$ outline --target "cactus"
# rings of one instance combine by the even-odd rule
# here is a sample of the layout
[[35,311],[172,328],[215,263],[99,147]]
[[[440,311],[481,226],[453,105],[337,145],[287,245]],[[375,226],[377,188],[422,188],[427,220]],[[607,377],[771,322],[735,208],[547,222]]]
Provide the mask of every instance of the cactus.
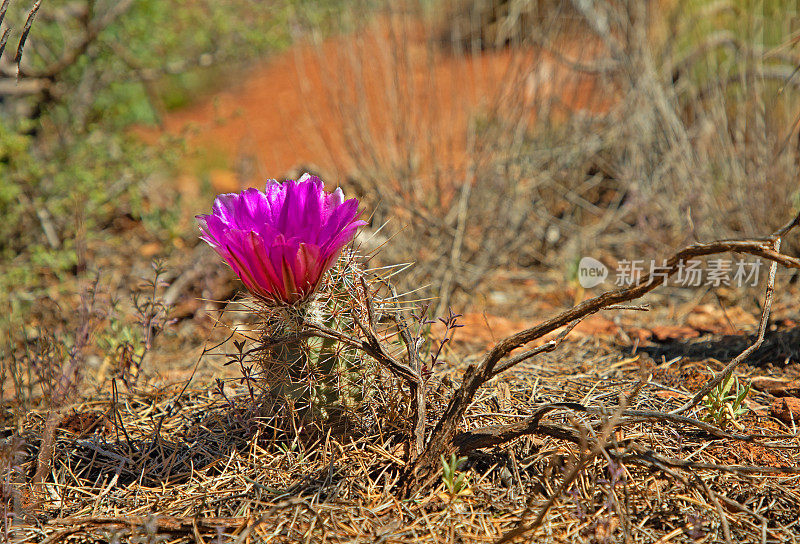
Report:
[[301,304],[290,306],[265,306],[261,308],[262,326],[259,336],[258,362],[262,372],[263,386],[272,398],[291,407],[304,421],[323,420],[346,414],[355,414],[369,397],[376,380],[376,363],[352,347],[330,338],[308,337],[309,323],[316,322],[326,327],[354,336],[359,336],[357,321],[363,309],[358,293],[360,279],[364,274],[349,255],[343,255],[334,265],[313,298]]

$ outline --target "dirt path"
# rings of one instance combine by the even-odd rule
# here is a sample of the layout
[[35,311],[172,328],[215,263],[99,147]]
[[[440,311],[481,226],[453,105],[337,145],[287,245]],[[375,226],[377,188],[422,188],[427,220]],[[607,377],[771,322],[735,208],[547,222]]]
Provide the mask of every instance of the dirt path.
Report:
[[513,49],[484,52],[475,57],[453,54],[431,43],[429,30],[414,22],[380,19],[361,32],[329,39],[318,46],[297,46],[246,72],[225,90],[165,117],[164,126],[167,134],[186,134],[189,149],[197,153],[187,161],[187,177],[181,181],[182,188],[197,183],[197,176],[207,176],[216,191],[233,191],[249,185],[260,185],[264,179],[283,176],[300,166],[309,166],[339,177],[355,170],[411,163],[418,171],[459,171],[466,162],[470,121],[481,112],[502,114],[504,107],[531,120],[547,98],[555,98],[559,107],[575,110],[581,108],[596,110],[608,108],[607,99],[599,99],[594,78],[577,74],[540,51]]

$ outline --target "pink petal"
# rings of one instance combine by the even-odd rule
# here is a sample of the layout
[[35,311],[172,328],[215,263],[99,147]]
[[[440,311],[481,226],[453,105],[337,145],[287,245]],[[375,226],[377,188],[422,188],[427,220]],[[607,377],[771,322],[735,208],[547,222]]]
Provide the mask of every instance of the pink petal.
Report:
[[223,257],[252,293],[267,301],[289,304],[306,299],[314,292],[324,274],[336,260],[342,248],[352,240],[358,228],[366,223],[358,219],[358,201],[354,199],[346,200],[340,188],[330,193],[325,192],[323,182],[318,178],[305,174],[297,181],[278,182],[269,180],[263,192],[253,189],[218,196],[214,204],[212,214],[196,216],[202,238]]

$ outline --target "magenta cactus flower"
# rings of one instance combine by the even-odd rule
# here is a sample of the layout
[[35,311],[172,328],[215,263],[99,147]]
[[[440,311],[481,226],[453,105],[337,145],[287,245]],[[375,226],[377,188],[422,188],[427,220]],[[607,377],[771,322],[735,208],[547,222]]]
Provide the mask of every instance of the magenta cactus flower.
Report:
[[212,214],[196,216],[202,232],[201,238],[214,248],[232,268],[252,294],[270,305],[291,304],[306,300],[313,294],[325,272],[333,265],[343,247],[353,239],[358,228],[367,222],[358,219],[358,199],[345,200],[340,188],[328,194],[319,178],[305,174],[299,180],[280,183],[270,179],[264,192],[251,188],[241,192],[219,195],[214,202]]

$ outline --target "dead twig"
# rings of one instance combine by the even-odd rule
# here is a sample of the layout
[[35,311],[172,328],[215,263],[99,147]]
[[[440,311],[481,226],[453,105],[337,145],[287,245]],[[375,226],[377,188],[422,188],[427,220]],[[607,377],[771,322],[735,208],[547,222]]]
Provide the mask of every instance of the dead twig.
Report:
[[765,466],[743,465],[727,465],[698,462],[675,458],[666,457],[658,454],[652,451],[643,449],[642,451],[634,453],[619,454],[615,456],[621,461],[626,462],[634,462],[642,464],[651,465],[661,464],[681,469],[692,470],[700,469],[731,473],[746,474],[776,475],[783,474],[800,474],[800,467],[796,466]]
[[41,5],[41,0],[37,0],[29,12],[21,35],[13,62],[17,67],[17,76],[19,79],[20,71],[20,65],[25,45],[36,15]]
[[[773,261],[770,268],[758,331],[756,340],[732,360],[723,370],[718,373],[686,403],[671,413],[675,414],[681,414],[693,408],[716,387],[730,378],[734,370],[763,344],[771,310],[774,292],[775,277],[778,263]],[[772,235],[772,251],[779,253],[782,237],[793,229],[800,221],[800,214]]]
[[[599,415],[607,415],[607,410],[585,406],[575,402],[558,402],[547,404],[536,409],[532,415],[521,421],[504,425],[492,425],[457,434],[452,441],[460,456],[476,449],[494,447],[511,441],[522,436],[536,434],[573,441],[573,436],[563,428],[557,430],[554,426],[540,422],[543,417],[554,410],[567,409],[577,412]],[[794,434],[775,435],[749,434],[745,435],[728,432],[709,423],[689,417],[666,412],[626,409],[621,412],[617,427],[644,421],[659,421],[691,426],[706,432],[715,438],[745,442],[754,442],[760,439],[767,439],[795,438]]]
[[[495,425],[483,427],[475,430],[458,434],[454,439],[454,444],[460,455],[462,455],[480,448],[486,448],[509,442],[524,435],[540,433],[552,436],[553,427],[541,426],[541,419],[550,412],[560,409],[571,409],[577,411],[585,411],[585,407],[579,403],[565,402],[550,403],[539,408],[530,416],[522,421],[507,425]],[[557,432],[557,438],[564,438],[565,434],[572,439],[572,433]]]
[[46,80],[51,82],[77,61],[98,38],[105,29],[116,21],[132,7],[134,0],[122,0],[88,22],[82,35],[66,49],[60,57],[42,69],[32,70],[26,70],[20,66],[22,53],[36,14],[42,1],[37,0],[27,18],[14,60],[16,68],[13,72],[9,67],[0,66],[0,75],[21,79]]
[[[800,222],[800,214],[767,240],[725,240],[691,245],[679,251],[666,261],[665,271],[657,279],[648,274],[631,287],[606,292],[582,303],[540,324],[510,336],[500,341],[484,355],[480,363],[467,368],[461,386],[452,396],[445,411],[434,428],[426,448],[416,461],[410,464],[404,475],[404,493],[410,494],[419,489],[423,482],[432,481],[438,469],[439,458],[453,449],[453,441],[462,417],[479,389],[488,381],[499,373],[498,368],[504,358],[516,349],[558,329],[613,305],[629,302],[642,296],[663,284],[663,280],[677,272],[681,263],[691,258],[728,252],[745,253],[761,257],[781,265],[800,269],[800,260],[780,253],[778,240]],[[513,366],[507,363],[499,368],[505,371]]]
[[551,495],[548,500],[541,508],[535,520],[528,525],[520,523],[518,527],[508,532],[495,542],[495,544],[503,544],[521,536],[536,530],[542,523],[547,513],[563,493],[568,490],[583,469],[587,461],[603,452],[624,410],[635,398],[641,390],[643,385],[641,381],[627,397],[622,397],[619,407],[604,423],[601,431],[594,442],[588,455],[584,457],[583,453],[587,448],[586,430],[581,427],[580,453],[581,457],[573,466],[569,473],[565,477],[557,492]]
[[554,351],[565,340],[568,335],[582,320],[582,318],[569,324],[557,337],[538,347],[522,353],[507,360],[496,368],[493,375],[497,375],[513,367],[522,362],[542,353]]
[[0,24],[2,24],[4,20],[9,5],[11,0],[3,0],[2,4],[0,4]]

